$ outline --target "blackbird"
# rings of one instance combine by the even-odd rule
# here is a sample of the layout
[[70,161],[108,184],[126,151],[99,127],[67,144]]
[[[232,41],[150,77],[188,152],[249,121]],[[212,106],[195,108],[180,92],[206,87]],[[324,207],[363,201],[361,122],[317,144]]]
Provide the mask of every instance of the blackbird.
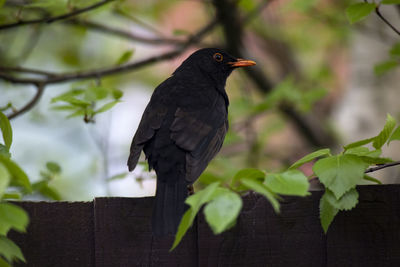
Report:
[[186,208],[185,201],[188,195],[188,187],[194,183],[220,149],[228,129],[228,109],[229,101],[225,89],[225,84],[228,77],[235,68],[256,65],[254,61],[235,58],[222,50],[214,48],[205,48],[197,51],[192,54],[177,68],[173,74],[156,88],[145,110],[132,142],[128,162],[129,172],[135,168],[142,150],[146,156],[150,170],[154,169],[157,175],[157,186],[152,219],[152,231],[154,236],[162,236],[175,234],[181,218]]

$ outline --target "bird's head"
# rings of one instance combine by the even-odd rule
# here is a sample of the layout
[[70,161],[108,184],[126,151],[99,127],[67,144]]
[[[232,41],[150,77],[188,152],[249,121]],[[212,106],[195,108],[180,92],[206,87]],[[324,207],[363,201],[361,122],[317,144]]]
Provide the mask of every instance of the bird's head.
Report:
[[188,57],[174,73],[175,74],[182,72],[190,72],[194,73],[199,71],[205,74],[220,83],[226,84],[224,83],[232,71],[236,68],[241,67],[252,66],[256,64],[253,60],[247,60],[236,58],[232,56],[220,49],[214,48],[205,48],[196,51]]

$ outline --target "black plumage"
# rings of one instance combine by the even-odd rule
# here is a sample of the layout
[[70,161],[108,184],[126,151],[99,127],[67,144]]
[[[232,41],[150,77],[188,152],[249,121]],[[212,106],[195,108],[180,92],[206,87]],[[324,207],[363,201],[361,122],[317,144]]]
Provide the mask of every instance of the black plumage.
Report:
[[128,165],[130,172],[136,167],[142,149],[146,156],[150,169],[154,169],[157,175],[157,186],[152,221],[153,234],[162,236],[175,233],[185,209],[184,202],[188,194],[187,186],[194,183],[220,149],[228,129],[228,109],[229,101],[225,89],[225,83],[232,70],[238,67],[255,65],[253,61],[237,59],[218,49],[212,48],[207,48],[196,51],[183,62],[168,79],[161,83],[155,90],[145,110],[138,128],[131,145]]

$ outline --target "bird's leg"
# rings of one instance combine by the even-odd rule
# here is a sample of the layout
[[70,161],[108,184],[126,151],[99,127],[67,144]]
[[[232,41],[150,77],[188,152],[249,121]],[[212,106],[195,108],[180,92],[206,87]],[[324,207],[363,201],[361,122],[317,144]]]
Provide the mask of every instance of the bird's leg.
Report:
[[189,195],[193,195],[194,194],[194,190],[193,185],[188,185],[187,187],[188,193]]

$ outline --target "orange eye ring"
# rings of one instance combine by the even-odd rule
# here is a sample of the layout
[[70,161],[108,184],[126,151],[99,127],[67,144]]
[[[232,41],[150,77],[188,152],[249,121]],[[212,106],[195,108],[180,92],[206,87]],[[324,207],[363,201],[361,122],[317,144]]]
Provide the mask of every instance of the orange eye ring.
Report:
[[214,60],[216,60],[218,62],[222,62],[223,61],[223,57],[221,53],[215,53],[213,56]]

